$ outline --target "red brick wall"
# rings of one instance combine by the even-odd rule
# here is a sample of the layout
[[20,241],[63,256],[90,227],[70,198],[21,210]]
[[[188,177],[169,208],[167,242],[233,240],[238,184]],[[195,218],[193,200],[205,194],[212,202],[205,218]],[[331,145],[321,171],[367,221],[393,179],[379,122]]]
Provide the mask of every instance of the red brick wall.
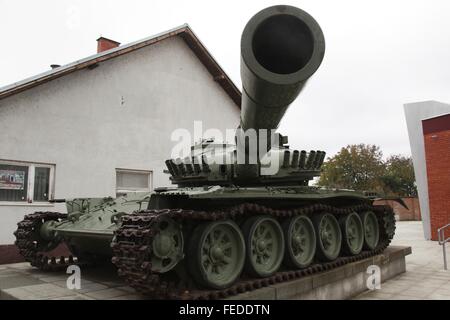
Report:
[[421,221],[421,216],[419,203],[419,199],[411,197],[403,198],[402,199],[405,203],[409,209],[404,208],[402,205],[395,201],[391,200],[383,200],[375,201],[374,204],[383,205],[388,205],[392,207],[396,216],[398,216],[399,221]]
[[[431,119],[423,122],[424,126],[424,138],[426,161],[428,185],[431,230],[432,240],[437,240],[437,229],[446,224],[450,223],[450,130],[435,131],[430,125],[424,123],[435,119]],[[450,114],[447,117],[450,125]],[[443,127],[438,128],[439,130]]]

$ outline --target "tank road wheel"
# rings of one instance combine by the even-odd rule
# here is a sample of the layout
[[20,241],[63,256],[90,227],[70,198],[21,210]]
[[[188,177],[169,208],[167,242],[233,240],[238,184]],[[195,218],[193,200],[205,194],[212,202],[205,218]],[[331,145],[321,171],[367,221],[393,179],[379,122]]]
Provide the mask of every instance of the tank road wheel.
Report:
[[244,266],[245,256],[245,248],[244,239],[239,228],[233,221],[228,220],[226,221],[217,221],[202,224],[195,229],[189,242],[188,261],[188,266],[190,273],[198,284],[213,289],[223,289],[229,287],[237,280],[241,273]]
[[341,248],[342,240],[342,236],[338,221],[333,215],[328,213],[324,213],[316,216],[315,219],[315,226],[317,238],[317,257],[322,261],[331,261],[336,259],[339,255]]
[[361,219],[357,213],[353,212],[354,213],[347,214],[343,216],[339,219],[343,236],[343,249],[346,254],[355,255],[359,254],[361,252],[364,242],[364,231]]
[[307,216],[296,216],[285,221],[282,225],[284,233],[286,252],[284,259],[286,265],[298,268],[304,268],[310,265],[314,258],[316,250],[316,236],[313,224]]
[[262,277],[267,277],[273,275],[279,268],[282,262],[284,255],[284,240],[282,228],[276,220],[268,216],[255,216],[246,220],[243,226],[243,231],[247,250],[245,267],[247,272],[253,276]]
[[155,226],[156,234],[152,242],[152,254],[151,259],[152,271],[160,273],[164,273],[169,271],[174,268],[183,257],[183,246],[184,248],[183,236],[181,226],[169,217],[162,217]]
[[361,216],[362,221],[364,230],[364,248],[371,250],[375,249],[377,247],[379,240],[379,227],[376,215],[373,212],[369,211],[368,212],[364,212]]

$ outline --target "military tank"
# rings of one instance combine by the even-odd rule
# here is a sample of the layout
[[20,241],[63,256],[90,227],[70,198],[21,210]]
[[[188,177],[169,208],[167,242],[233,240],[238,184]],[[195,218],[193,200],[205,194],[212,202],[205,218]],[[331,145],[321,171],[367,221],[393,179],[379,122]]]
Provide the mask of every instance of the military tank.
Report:
[[[236,131],[235,144],[226,144],[208,139],[194,145],[188,157],[166,160],[167,171],[174,187],[156,188],[153,193],[131,194],[118,198],[66,200],[68,214],[39,212],[26,216],[15,233],[20,251],[31,264],[44,270],[55,270],[74,263],[89,264],[110,259],[122,277],[139,292],[160,299],[217,299],[330,269],[380,253],[388,246],[395,232],[395,219],[391,207],[374,205],[373,198],[352,190],[327,189],[309,186],[311,180],[319,175],[326,153],[319,150],[308,151],[289,149],[287,137],[274,133],[288,108],[321,64],[325,50],[324,36],[318,23],[305,11],[291,6],[272,6],[254,15],[244,29],[241,41],[241,75],[243,83],[240,126]],[[64,241],[74,255],[69,257],[49,257],[47,253]],[[267,175],[267,163],[277,170]],[[255,132],[256,141],[251,142],[249,132]]]

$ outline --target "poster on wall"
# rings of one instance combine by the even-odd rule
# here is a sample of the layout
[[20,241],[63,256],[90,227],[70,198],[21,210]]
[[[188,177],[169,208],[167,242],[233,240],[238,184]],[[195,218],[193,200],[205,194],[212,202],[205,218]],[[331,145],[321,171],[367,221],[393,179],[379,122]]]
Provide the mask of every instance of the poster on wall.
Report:
[[8,170],[0,170],[0,189],[15,190],[24,190],[25,172],[26,171]]

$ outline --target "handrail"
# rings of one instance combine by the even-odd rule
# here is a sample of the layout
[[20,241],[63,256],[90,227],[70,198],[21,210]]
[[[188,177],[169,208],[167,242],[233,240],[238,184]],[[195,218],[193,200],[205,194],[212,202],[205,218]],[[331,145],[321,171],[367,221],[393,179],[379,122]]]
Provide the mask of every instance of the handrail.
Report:
[[447,265],[446,248],[445,243],[450,241],[450,237],[445,238],[445,229],[449,227],[450,227],[450,223],[438,229],[437,230],[438,236],[438,240],[439,244],[443,246],[443,253],[444,265],[444,269],[447,270]]

